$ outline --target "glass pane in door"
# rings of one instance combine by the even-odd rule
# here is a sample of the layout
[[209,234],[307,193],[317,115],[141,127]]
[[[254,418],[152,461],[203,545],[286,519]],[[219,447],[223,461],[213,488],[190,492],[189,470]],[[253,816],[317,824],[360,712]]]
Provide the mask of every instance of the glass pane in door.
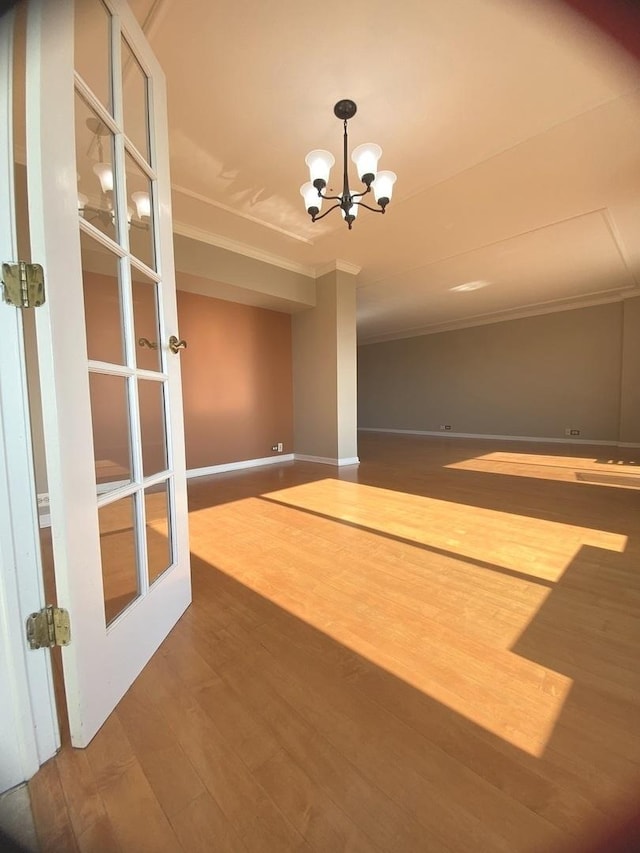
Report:
[[165,422],[164,397],[164,382],[158,381],[138,379],[138,388],[142,452],[143,476],[148,477],[161,472],[167,469],[167,448]]
[[129,426],[127,377],[100,373],[91,371],[89,376],[96,482],[98,494],[103,493],[130,483],[132,479],[130,431]]
[[149,586],[170,567],[173,561],[171,528],[170,527],[170,493],[169,480],[145,489],[144,493],[146,520],[146,536]]
[[111,72],[110,56],[111,52],[111,15],[101,0],[83,0],[75,4],[74,66],[76,70],[98,99],[111,114],[112,111]]
[[156,371],[160,371],[162,351],[158,317],[158,284],[131,264],[131,272],[135,339],[136,343],[136,366],[141,369]]
[[131,155],[127,152],[125,161],[127,192],[130,219],[129,226],[129,241],[131,253],[151,269],[155,269],[155,260],[153,224],[152,187],[148,177]]
[[146,161],[150,164],[147,96],[148,79],[133,53],[126,39],[122,38],[121,47],[123,98],[124,128],[126,134]]
[[124,354],[121,315],[121,292],[119,275],[120,261],[118,257],[82,231],[80,235],[87,349],[88,359],[117,364],[124,364]]
[[76,166],[78,178],[78,211],[89,222],[112,239],[116,240],[115,209],[115,186],[113,155],[114,147],[114,137],[110,130],[83,98],[76,93],[75,131],[76,147]]
[[139,594],[137,547],[135,530],[136,526],[135,500],[132,495],[102,507],[98,510],[103,588],[106,623],[112,622]]

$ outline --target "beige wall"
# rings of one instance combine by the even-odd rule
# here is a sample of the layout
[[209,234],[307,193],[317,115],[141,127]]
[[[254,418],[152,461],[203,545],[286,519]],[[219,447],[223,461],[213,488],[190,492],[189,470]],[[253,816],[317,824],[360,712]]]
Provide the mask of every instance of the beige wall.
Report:
[[[290,315],[178,291],[177,296],[180,334],[189,344],[181,354],[181,365],[187,470],[275,455],[271,450],[272,445],[282,441],[285,454],[293,451],[291,340]],[[129,449],[123,379],[92,373],[93,432],[96,458],[101,464],[99,479],[123,479],[129,468]],[[118,293],[110,277],[85,272],[85,312],[90,353],[93,357],[117,361],[121,347],[118,328]],[[139,382],[144,472],[151,473],[165,467],[160,403],[157,382]],[[144,335],[155,341],[153,306],[147,299],[135,299],[136,336]],[[156,359],[156,353],[140,347],[138,357]],[[142,366],[155,369],[151,361]]]
[[[639,394],[640,298],[627,301],[429,335],[361,346],[358,351],[359,427],[438,431],[441,424],[451,424],[452,432],[565,439],[565,427],[580,428],[580,440],[640,442]],[[624,429],[621,434],[621,412]]]
[[285,453],[293,453],[293,419],[291,341],[291,317],[287,314],[179,291],[177,295],[180,333],[189,343],[181,356],[187,470],[225,463],[279,455],[271,451],[272,445],[282,441]]

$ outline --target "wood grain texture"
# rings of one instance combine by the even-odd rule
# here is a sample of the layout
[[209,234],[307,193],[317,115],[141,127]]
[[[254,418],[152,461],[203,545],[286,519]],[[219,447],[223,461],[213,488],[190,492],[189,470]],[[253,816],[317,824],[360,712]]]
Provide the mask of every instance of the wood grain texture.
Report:
[[67,746],[33,779],[30,787],[42,850],[306,851],[363,853],[478,850],[484,853],[580,850],[595,830],[606,830],[640,787],[640,495],[636,486],[640,455],[607,449],[370,435],[361,437],[359,470],[291,463],[195,480],[190,483],[190,524],[194,601],[89,747],[79,752]]

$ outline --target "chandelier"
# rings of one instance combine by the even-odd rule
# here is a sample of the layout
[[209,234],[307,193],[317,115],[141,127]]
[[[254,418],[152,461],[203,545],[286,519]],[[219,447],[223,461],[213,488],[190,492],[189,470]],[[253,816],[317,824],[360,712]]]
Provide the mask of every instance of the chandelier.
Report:
[[[330,171],[335,162],[334,156],[326,150],[315,150],[310,152],[305,159],[310,175],[310,180],[299,189],[304,199],[305,207],[313,222],[320,220],[333,210],[339,207],[350,231],[360,206],[372,211],[384,214],[386,208],[392,197],[393,186],[397,178],[393,171],[377,171],[378,160],[382,154],[382,149],[376,143],[364,143],[355,148],[351,157],[357,168],[359,178],[365,186],[364,191],[358,192],[350,190],[348,172],[348,139],[347,122],[356,114],[357,106],[353,100],[344,99],[335,104],[334,115],[344,123],[343,144],[343,187],[340,195],[327,195],[322,193],[328,183]],[[361,199],[373,191],[378,208],[369,206]],[[323,200],[337,202],[319,216]]]
[[[90,204],[88,196],[81,192],[77,192],[78,204],[78,211],[83,218],[92,223],[100,223],[104,226],[115,225],[115,211],[113,207],[114,176],[111,164],[105,161],[103,143],[103,139],[109,132],[106,126],[99,119],[91,117],[86,120],[86,125],[93,135],[89,151],[95,143],[97,150],[98,162],[93,165],[92,170],[99,183],[100,189],[100,202],[96,205]],[[131,193],[131,200],[135,206],[136,218],[134,216],[134,208],[128,203],[127,210],[128,227],[148,229],[151,215],[151,200],[148,192],[140,191]]]

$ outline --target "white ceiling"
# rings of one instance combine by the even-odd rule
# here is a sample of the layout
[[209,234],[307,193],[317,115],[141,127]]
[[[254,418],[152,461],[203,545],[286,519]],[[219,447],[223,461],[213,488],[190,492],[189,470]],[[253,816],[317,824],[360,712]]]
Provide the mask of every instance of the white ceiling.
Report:
[[[313,4],[294,0],[215,0],[190,0],[189,4],[160,0],[129,0],[167,74],[174,217],[182,228],[202,230],[223,245],[233,242],[311,271],[337,259],[361,268],[358,290],[358,329],[360,341],[382,339],[617,298],[637,292],[640,281],[640,67],[561,3],[541,0],[333,0]],[[350,233],[336,210],[320,223],[310,224],[298,188],[309,177],[303,159],[311,148],[328,148],[338,159],[331,181],[340,183],[342,125],[333,115],[333,103],[344,97],[357,101],[359,111],[349,125],[351,147],[370,140],[384,149],[380,166],[397,172],[396,192],[385,217],[362,210]],[[453,286],[480,279],[490,284],[472,292],[451,292]]]

